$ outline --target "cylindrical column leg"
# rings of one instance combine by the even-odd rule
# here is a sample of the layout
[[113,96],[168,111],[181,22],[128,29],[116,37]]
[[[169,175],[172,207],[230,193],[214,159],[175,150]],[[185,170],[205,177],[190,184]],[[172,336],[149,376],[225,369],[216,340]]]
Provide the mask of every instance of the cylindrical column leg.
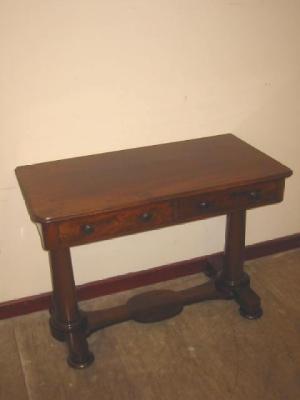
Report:
[[85,333],[86,331],[86,320],[80,312],[78,306],[76,294],[70,250],[69,248],[58,248],[60,249],[51,250],[49,254],[53,289],[53,306],[50,323],[54,337],[60,340],[66,340],[69,348],[69,353],[68,362],[72,367],[79,368],[83,368],[90,364],[94,359],[93,354],[89,351]]
[[244,271],[243,265],[244,263],[245,241],[246,215],[246,210],[233,211],[227,215],[224,261],[223,270],[220,276],[216,281],[216,287],[220,290],[233,296],[240,306],[240,311],[241,315],[249,319],[254,319],[259,318],[262,314],[262,310],[260,304],[260,297],[251,289],[249,276]]
[[245,241],[246,213],[245,209],[241,211],[233,212],[227,215],[226,228],[225,247],[225,251],[224,264],[222,276],[224,282],[231,286],[236,286],[245,279],[245,274],[243,268],[244,259]]

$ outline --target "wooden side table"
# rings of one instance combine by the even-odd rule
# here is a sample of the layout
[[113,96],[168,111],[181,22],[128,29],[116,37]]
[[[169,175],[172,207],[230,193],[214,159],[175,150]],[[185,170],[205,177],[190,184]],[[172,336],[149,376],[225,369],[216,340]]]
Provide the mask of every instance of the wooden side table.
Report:
[[[44,249],[49,251],[53,290],[50,324],[52,334],[56,339],[67,342],[69,350],[68,362],[72,367],[83,368],[90,364],[94,358],[88,348],[87,337],[93,332],[109,325],[131,319],[141,322],[151,322],[170,317],[180,312],[185,305],[210,299],[233,299],[239,304],[241,316],[252,319],[260,317],[262,313],[259,296],[251,289],[249,277],[243,270],[243,256],[245,244],[246,210],[282,201],[285,179],[292,174],[291,170],[231,134],[106,153],[18,167],[16,173],[31,219],[38,227]],[[206,218],[227,214],[227,220],[224,263],[222,271],[205,284],[176,292],[165,290],[147,293],[133,297],[127,304],[109,309],[83,313],[78,306],[70,252],[70,247]]]

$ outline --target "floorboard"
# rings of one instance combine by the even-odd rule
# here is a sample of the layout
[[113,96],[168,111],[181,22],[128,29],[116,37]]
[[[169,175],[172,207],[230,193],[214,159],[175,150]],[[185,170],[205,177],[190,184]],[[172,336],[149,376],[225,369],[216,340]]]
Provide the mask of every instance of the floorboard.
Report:
[[29,400],[23,369],[20,358],[14,330],[14,324],[13,320],[7,320],[5,321],[0,321],[0,349],[1,353],[0,362],[0,399],[7,400],[5,399],[24,400]]
[[[6,392],[4,399],[55,400],[95,400],[194,400],[198,398],[209,400],[283,400],[294,400],[299,397],[300,389],[300,249],[287,252],[247,262],[246,267],[252,279],[252,285],[262,298],[264,314],[260,320],[250,321],[240,317],[237,305],[231,301],[212,301],[186,307],[182,313],[173,319],[146,325],[130,322],[107,328],[91,336],[89,340],[91,350],[95,353],[96,361],[90,368],[82,371],[73,370],[66,365],[64,345],[53,340],[48,333],[48,316],[46,311],[5,321],[0,326],[5,334],[1,335],[0,346],[3,356],[0,366],[9,365],[12,371],[1,376],[1,386]],[[88,301],[82,305],[87,309],[95,309],[123,303],[128,298],[145,290],[164,287],[178,289],[206,281],[204,276],[196,275]],[[23,391],[26,382],[28,397],[16,397],[13,390]],[[11,333],[14,329],[19,352],[19,357]],[[25,380],[21,372],[23,366]]]

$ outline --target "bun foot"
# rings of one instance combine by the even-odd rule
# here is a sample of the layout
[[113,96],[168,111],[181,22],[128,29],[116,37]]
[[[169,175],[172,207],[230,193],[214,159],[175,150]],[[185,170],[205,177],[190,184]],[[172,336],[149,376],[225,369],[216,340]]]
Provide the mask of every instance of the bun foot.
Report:
[[239,311],[241,316],[250,320],[258,319],[262,316],[263,312],[261,306],[260,298],[251,288],[247,283],[246,285],[239,288],[234,288],[234,293],[235,299],[240,306],[240,310]]
[[83,369],[87,367],[93,363],[94,361],[94,357],[93,353],[89,352],[88,352],[87,356],[83,359],[71,354],[67,359],[68,364],[73,368],[78,369]]
[[263,315],[263,311],[262,308],[259,307],[258,309],[254,311],[250,311],[245,309],[241,307],[240,307],[239,311],[241,316],[247,319],[252,320],[258,319]]

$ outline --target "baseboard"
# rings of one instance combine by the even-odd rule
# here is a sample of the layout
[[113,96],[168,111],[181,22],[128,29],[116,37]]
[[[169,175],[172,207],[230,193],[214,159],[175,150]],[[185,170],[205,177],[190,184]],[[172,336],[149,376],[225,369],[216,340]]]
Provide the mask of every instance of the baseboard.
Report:
[[[218,253],[189,260],[187,260],[145,270],[93,282],[77,286],[77,291],[79,300],[85,300],[135,288],[173,279],[201,272],[206,268],[209,259],[222,257],[223,253]],[[37,295],[28,297],[1,303],[0,304],[0,319],[8,318],[27,314],[49,308],[51,293],[44,293]],[[291,235],[246,246],[245,259],[249,260],[293,249],[300,247],[300,233]]]

